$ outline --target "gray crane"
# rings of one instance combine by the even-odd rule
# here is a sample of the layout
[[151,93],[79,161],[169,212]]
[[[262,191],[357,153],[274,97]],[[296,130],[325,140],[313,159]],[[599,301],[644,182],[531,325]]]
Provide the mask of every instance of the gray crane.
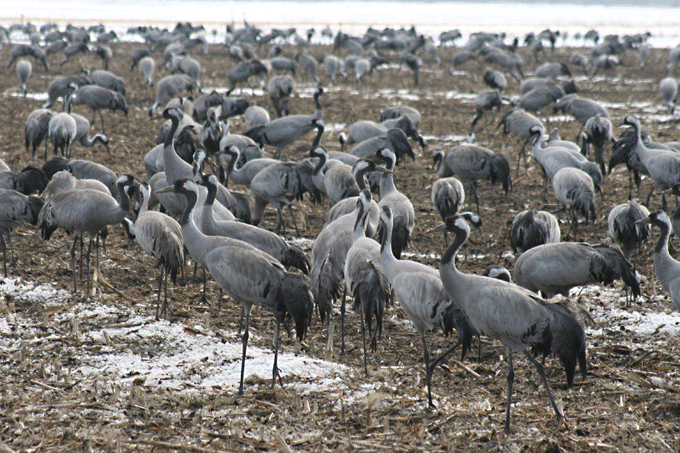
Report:
[[293,80],[290,76],[284,75],[282,76],[277,76],[270,79],[267,84],[267,92],[278,117],[290,114],[289,103],[290,97],[294,90],[295,89]]
[[347,74],[345,73],[343,60],[334,55],[329,55],[324,56],[322,61],[327,70],[328,70],[329,76],[332,82],[335,83],[337,75],[347,78]]
[[277,233],[282,229],[285,237],[285,224],[282,212],[283,207],[288,206],[291,214],[297,235],[300,236],[291,203],[296,199],[301,199],[305,192],[309,192],[313,201],[320,201],[323,195],[313,183],[312,178],[314,168],[308,160],[299,162],[282,162],[267,166],[255,175],[250,184],[250,191],[254,200],[254,208],[252,214],[252,221],[254,225],[258,225],[266,207],[270,203],[277,209],[279,216],[279,222],[277,226]]
[[665,105],[668,109],[671,114],[673,114],[675,109],[675,103],[677,99],[678,95],[678,83],[675,78],[671,77],[666,77],[659,82],[659,91]]
[[116,174],[110,169],[104,165],[99,163],[87,160],[71,160],[61,157],[54,157],[43,165],[42,170],[47,178],[52,178],[55,173],[63,170],[67,170],[78,179],[96,179],[102,182],[108,189],[112,197],[118,198],[117,179]]
[[645,218],[637,221],[638,224],[647,223],[660,228],[660,235],[655,248],[653,256],[655,273],[664,290],[668,291],[675,306],[676,310],[680,311],[680,262],[672,258],[668,251],[668,244],[671,232],[671,222],[667,214],[663,211],[656,211]]
[[[451,176],[437,179],[432,185],[431,192],[431,202],[436,213],[439,214],[443,221],[448,217],[457,214],[465,204],[465,192],[463,184],[456,178]],[[444,233],[445,243],[448,243],[446,231]]]
[[229,72],[227,76],[230,86],[226,94],[228,96],[235,88],[238,83],[246,83],[251,76],[257,75],[260,79],[261,85],[264,90],[264,81],[267,74],[267,68],[258,60],[250,60],[248,61],[243,61],[232,68]]
[[[364,357],[364,370],[368,376],[366,330],[368,331],[371,352],[375,352],[377,348],[377,341],[381,336],[382,332],[383,318],[386,306],[390,303],[392,290],[382,267],[380,255],[380,244],[371,238],[366,236],[367,218],[369,212],[358,198],[357,205],[360,210],[353,230],[353,242],[346,256],[344,269],[345,287],[354,300],[354,310],[361,308],[360,315]],[[377,325],[374,333],[372,325],[373,316]],[[373,201],[369,191],[364,197]]]
[[595,221],[596,213],[594,202],[594,187],[592,179],[587,173],[577,168],[571,167],[565,167],[556,172],[552,179],[553,189],[558,202],[564,203],[564,209],[571,213],[571,224],[567,236],[568,240],[572,231],[576,234],[577,228],[577,212],[579,212],[584,216],[587,224],[590,215],[593,222]]
[[573,93],[564,96],[554,103],[554,111],[561,111],[566,114],[572,115],[582,126],[578,133],[577,138],[579,137],[587,121],[591,118],[599,114],[602,118],[609,118],[608,113],[604,107],[596,101],[586,98],[582,98]]
[[295,60],[279,55],[269,60],[269,65],[270,63],[272,69],[277,71],[281,71],[283,72],[288,71],[295,75],[296,71]]
[[[189,253],[198,261],[202,261],[224,292],[230,297],[243,303],[245,315],[245,329],[242,339],[243,346],[239,394],[243,394],[243,386],[247,346],[249,335],[249,323],[251,311],[254,305],[266,307],[275,314],[276,320],[275,349],[272,386],[277,378],[281,379],[277,365],[280,326],[287,313],[291,315],[295,323],[296,334],[301,341],[311,320],[313,308],[313,299],[309,285],[309,280],[303,274],[289,272],[274,258],[242,241],[216,236],[211,237],[203,235],[194,224],[192,211],[197,202],[198,186],[194,181],[182,179],[166,190],[175,191],[187,197],[187,207],[180,223]],[[192,248],[200,249],[192,252]]]
[[153,79],[156,64],[153,58],[149,56],[144,56],[139,62],[139,69],[144,78],[149,86],[153,87],[154,84]]
[[519,174],[520,160],[523,156],[526,170],[528,166],[525,149],[532,137],[531,130],[532,126],[538,126],[543,127],[541,122],[538,118],[522,109],[517,108],[511,110],[506,113],[499,123],[498,127],[503,126],[503,130],[504,134],[511,134],[518,138],[522,143],[522,147],[518,153],[517,166],[517,174]]
[[318,63],[316,59],[305,51],[300,53],[296,55],[295,59],[297,63],[301,68],[303,73],[308,73],[314,81],[318,84],[322,83],[318,75]]
[[93,84],[113,91],[125,96],[126,92],[126,83],[122,78],[111,72],[106,70],[99,70],[91,71],[85,67],[83,70],[87,75]]
[[[672,230],[674,235],[677,237],[680,237],[680,208],[676,207],[671,219]],[[675,184],[672,188],[665,191],[666,194],[672,194],[676,196],[676,197],[680,196],[680,184]]]
[[60,39],[55,41],[48,45],[45,49],[45,54],[46,58],[47,58],[53,54],[56,54],[60,52],[67,46],[68,46],[68,42],[64,40]]
[[624,258],[629,261],[634,254],[634,259],[633,264],[635,269],[640,248],[648,241],[650,234],[650,229],[649,225],[636,224],[637,221],[649,216],[649,211],[635,200],[629,200],[628,202],[617,205],[610,212],[608,216],[608,236],[621,248]]
[[41,193],[43,192],[47,184],[47,179],[44,172],[41,170],[31,166],[27,166],[19,172],[10,170],[0,171],[0,189],[14,190],[26,195],[30,195],[36,192]]
[[[76,89],[82,86],[89,85],[92,83],[86,77],[82,76],[65,76],[56,78],[49,84],[47,92],[48,94],[48,101],[43,106],[44,109],[48,109],[52,107],[60,97],[66,100],[66,98],[74,92],[74,88]],[[65,101],[64,108],[66,105]]]
[[93,147],[97,142],[102,143],[110,155],[109,142],[108,137],[102,133],[97,133],[91,138],[89,137],[90,123],[86,118],[78,114],[72,113],[71,115],[76,122],[76,134],[74,140],[75,142],[79,142],[83,147]]
[[72,96],[67,99],[67,110],[70,114],[71,106],[86,105],[92,110],[93,116],[92,122],[94,125],[95,119],[95,115],[98,111],[102,126],[102,132],[105,133],[103,117],[101,110],[107,109],[113,112],[120,110],[127,116],[128,112],[128,107],[125,98],[122,94],[113,91],[96,85],[86,85],[77,89]]
[[[380,184],[380,200],[378,204],[379,209],[385,206],[391,207],[393,224],[390,242],[394,256],[399,259],[403,250],[408,247],[413,229],[415,225],[415,214],[413,206],[409,198],[398,190],[394,183],[394,170],[396,163],[396,155],[390,148],[382,148],[375,153],[374,157],[381,161],[385,162],[387,171],[381,173]],[[378,230],[378,238],[382,241],[384,231]]]
[[388,148],[394,151],[398,165],[406,156],[411,157],[415,163],[415,155],[411,146],[403,130],[395,127],[389,130],[384,134],[364,140],[356,145],[351,149],[350,154],[362,158],[368,157],[374,155],[379,149]]
[[602,175],[606,175],[606,170],[604,158],[605,151],[610,142],[615,142],[612,136],[612,126],[609,119],[598,114],[588,120],[584,127],[584,142],[592,145],[594,149],[595,159],[599,164]]
[[108,65],[113,55],[112,49],[108,46],[101,45],[97,45],[94,50],[96,55],[100,57],[102,61],[104,66],[103,70],[108,70]]
[[265,126],[260,126],[249,130],[244,134],[259,143],[264,144],[268,144],[276,147],[275,159],[279,159],[283,149],[311,131],[316,128],[315,121],[323,119],[323,108],[320,102],[319,98],[325,91],[321,88],[317,88],[314,93],[315,111],[310,115],[297,114],[275,119]]
[[167,309],[167,290],[168,276],[174,285],[176,284],[177,274],[182,269],[184,262],[184,244],[181,227],[177,221],[166,214],[155,211],[149,211],[148,206],[150,194],[150,189],[147,183],[140,183],[141,207],[134,223],[126,218],[124,224],[127,225],[128,233],[133,236],[144,251],[159,261],[157,266],[160,270],[156,311],[156,320],[159,320],[159,312],[161,293],[164,284],[165,288],[164,301],[162,313],[165,317]]
[[250,129],[254,127],[261,126],[265,126],[271,122],[269,114],[265,108],[255,105],[250,105],[244,113],[244,120],[246,129]]
[[[385,168],[377,165],[372,161],[367,159],[357,159],[352,166],[352,171],[355,180],[358,186],[361,190],[367,189],[364,177],[366,175],[374,174],[374,172],[383,172],[387,171]],[[329,224],[334,220],[343,215],[350,213],[355,209],[359,196],[346,198],[333,205],[328,213],[325,225]],[[371,201],[367,214],[366,225],[366,235],[372,238],[375,236],[379,220],[379,210],[378,205],[375,201]]]
[[416,109],[412,107],[403,105],[393,105],[387,107],[381,111],[379,121],[382,122],[389,119],[395,119],[405,115],[409,117],[416,128],[419,128],[421,121],[422,116],[420,112]]
[[154,103],[149,111],[149,116],[153,116],[160,105],[164,103],[167,98],[172,98],[177,94],[186,91],[192,92],[193,88],[193,83],[190,77],[185,74],[171,74],[160,79],[156,87],[156,98]]
[[47,185],[43,193],[43,199],[47,200],[62,191],[72,189],[87,189],[98,190],[106,194],[110,194],[109,188],[100,181],[96,179],[78,179],[67,170],[61,170],[53,175]]
[[59,149],[64,157],[70,158],[77,131],[77,125],[75,119],[68,113],[63,112],[55,115],[50,119],[48,126],[48,136],[53,145],[54,155],[57,155]]
[[420,69],[423,65],[422,61],[419,57],[412,53],[408,51],[403,51],[399,56],[400,61],[400,65],[405,64],[413,73],[414,82],[414,86],[419,86],[419,73]]
[[304,252],[301,248],[288,242],[273,232],[245,223],[237,221],[216,221],[213,216],[212,209],[217,191],[218,182],[215,175],[204,175],[201,184],[207,187],[208,193],[199,221],[199,228],[204,234],[212,236],[222,236],[240,240],[250,244],[275,258],[285,266],[295,268],[306,274],[309,273],[309,261]]
[[513,77],[519,82],[521,82],[520,77],[524,77],[521,68],[522,63],[521,58],[517,55],[507,53],[499,49],[495,49],[487,54],[485,58],[486,62],[495,64],[505,72]]
[[534,77],[553,79],[555,79],[561,76],[566,76],[571,77],[571,73],[569,69],[566,64],[559,62],[547,62],[537,68],[534,73]]
[[475,53],[465,50],[455,54],[452,58],[452,65],[450,69],[449,68],[449,73],[452,74],[459,69],[459,67],[470,61],[475,59]]
[[[6,249],[8,244],[10,248],[13,262],[15,262],[14,253],[11,240],[11,232],[13,229],[27,224],[37,225],[38,215],[44,203],[41,198],[33,196],[28,196],[14,190],[4,189],[0,189],[0,244],[3,254],[4,276],[8,277],[7,268],[7,262]],[[7,237],[7,242],[5,242],[5,233]]]
[[12,49],[11,53],[11,57],[7,65],[7,68],[10,68],[15,61],[21,57],[31,57],[35,59],[42,64],[46,72],[48,72],[48,67],[46,61],[47,56],[43,50],[38,47],[32,46],[25,44],[19,44]]
[[[496,108],[500,112],[501,106],[502,108],[503,99],[497,89],[492,89],[490,90],[484,90],[478,93],[475,98],[475,108],[476,114],[472,121],[470,129],[470,133],[473,133],[476,124],[484,115],[488,110],[493,116],[493,109]],[[483,130],[494,119],[492,116],[491,120],[487,121],[482,127]]]
[[[380,229],[385,232],[380,242],[380,259],[384,272],[396,295],[402,308],[412,322],[422,342],[426,372],[426,383],[428,394],[428,402],[430,407],[434,407],[431,391],[431,376],[437,364],[444,356],[453,351],[462,343],[463,349],[463,357],[471,342],[471,339],[475,332],[467,318],[453,302],[447,293],[437,270],[418,262],[398,259],[393,255],[391,242],[393,223],[393,215],[389,206],[383,206],[380,212]],[[456,328],[459,334],[459,341],[430,366],[430,356],[425,337],[425,331],[433,329],[439,325],[447,336]]]
[[460,179],[467,187],[466,191],[474,196],[479,214],[479,201],[476,189],[476,180],[481,179],[490,180],[492,184],[498,182],[502,184],[504,192],[507,194],[511,187],[511,178],[508,160],[504,155],[495,153],[487,148],[472,144],[462,144],[452,148],[446,154],[441,150],[433,150],[433,158],[439,177],[446,177],[454,175]]
[[561,233],[558,220],[554,215],[546,211],[530,209],[520,212],[514,216],[510,229],[510,239],[513,252],[517,257],[517,249],[524,252],[542,244],[559,242]]
[[651,46],[648,44],[643,44],[638,47],[639,61],[639,66],[640,68],[644,68],[645,66],[651,50]]
[[549,119],[544,113],[543,109],[551,104],[555,103],[559,99],[565,95],[564,91],[561,87],[554,85],[543,87],[539,87],[532,90],[521,96],[517,105],[528,112],[534,112],[543,116],[548,127],[550,127],[550,123]]
[[64,57],[60,63],[60,66],[62,66],[68,62],[69,62],[72,57],[74,57],[80,53],[84,53],[89,52],[88,46],[83,42],[74,42],[63,49]]
[[341,290],[343,292],[341,304],[341,355],[345,350],[344,327],[346,295],[347,287],[343,287],[345,262],[347,254],[353,243],[353,231],[360,213],[360,206],[367,211],[372,200],[370,192],[361,191],[355,210],[351,213],[343,215],[324,227],[318,235],[312,248],[310,273],[311,279],[311,287],[315,303],[318,308],[321,320],[327,327],[327,349],[331,350],[330,318],[333,312],[332,304],[340,297]]
[[492,89],[500,91],[504,91],[507,86],[507,80],[502,72],[492,70],[487,68],[483,75],[483,79],[484,83]]
[[[631,126],[635,132],[634,144],[631,149],[631,153],[636,153],[640,161],[654,181],[654,186],[648,195],[646,205],[650,204],[651,197],[656,187],[661,191],[672,188],[675,184],[680,183],[680,154],[672,151],[649,149],[643,142],[641,136],[641,126],[638,118],[634,115],[628,115],[624,120],[623,125]],[[665,194],[662,194],[663,205],[663,209],[666,210],[667,206]]]
[[619,248],[605,245],[592,246],[586,243],[561,242],[541,245],[524,252],[516,261],[514,269],[515,280],[517,284],[532,291],[539,292],[546,298],[551,298],[558,293],[567,297],[570,289],[574,287],[597,283],[608,285],[617,279],[621,279],[631,289],[634,296],[640,296],[640,288],[632,265],[628,262]]
[[16,70],[17,76],[19,80],[21,92],[25,98],[27,94],[27,86],[28,80],[32,73],[32,64],[27,60],[21,59],[17,64]]
[[87,287],[90,288],[90,263],[91,251],[95,238],[104,227],[122,222],[130,207],[130,199],[124,188],[133,184],[135,178],[126,174],[119,177],[116,182],[120,196],[120,203],[109,195],[96,190],[84,189],[73,189],[60,192],[53,197],[46,201],[40,213],[37,228],[41,230],[43,240],[49,240],[56,229],[59,228],[76,233],[71,252],[74,289],[74,294],[77,293],[77,282],[75,266],[75,248],[80,238],[82,248],[82,235],[90,234],[90,239],[86,257],[87,269]]
[[[25,145],[27,153],[30,147],[32,152],[32,163],[35,159],[35,154],[36,150],[49,135],[49,122],[54,115],[54,113],[50,110],[41,108],[32,111],[27,118],[25,128]],[[45,160],[47,156],[47,145],[45,148]]]
[[340,134],[339,139],[341,145],[360,143],[371,138],[381,136],[387,135],[388,131],[395,128],[402,130],[406,136],[410,137],[417,141],[424,150],[426,145],[410,118],[404,115],[394,119],[388,119],[380,123],[368,120],[361,120],[354,123],[350,126],[347,138],[344,134]]
[[237,146],[232,145],[225,150],[225,153],[229,155],[230,159],[226,171],[225,187],[228,186],[229,179],[238,184],[249,186],[253,178],[261,171],[265,168],[271,165],[280,163],[280,160],[269,158],[261,158],[249,160],[241,166],[237,168],[236,165],[239,159],[241,153]]
[[[445,229],[457,235],[442,257],[439,271],[443,285],[455,305],[464,312],[477,332],[502,342],[506,349],[509,368],[506,410],[505,431],[510,432],[510,415],[512,391],[514,378],[513,359],[513,352],[522,352],[538,371],[556,415],[558,431],[566,422],[563,415],[555,402],[542,365],[528,352],[532,348],[536,348],[544,354],[552,349],[565,362],[573,363],[577,360],[581,361],[585,371],[585,336],[583,328],[576,319],[574,314],[564,307],[544,302],[535,294],[512,283],[487,277],[462,273],[455,268],[455,257],[459,249],[469,236],[470,229],[466,221],[460,216],[448,217],[445,224],[430,231]],[[555,340],[552,331],[559,324],[564,325],[561,335]]]
[[359,186],[354,176],[352,166],[339,161],[332,161],[333,164],[327,166],[328,160],[328,152],[321,146],[315,146],[309,151],[309,156],[320,159],[314,169],[314,175],[321,178],[320,184],[317,184],[317,188],[324,191],[332,206],[344,199],[358,196],[360,191]]
[[173,54],[170,62],[169,63],[172,67],[174,72],[177,70],[189,76],[198,89],[198,93],[202,92],[202,85],[200,81],[201,73],[201,64],[195,59],[186,55]]

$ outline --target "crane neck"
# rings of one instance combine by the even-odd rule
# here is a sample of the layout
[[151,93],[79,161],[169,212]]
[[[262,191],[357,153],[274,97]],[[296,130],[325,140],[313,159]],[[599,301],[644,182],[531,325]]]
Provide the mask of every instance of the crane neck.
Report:
[[367,211],[363,209],[363,204],[359,205],[359,210],[355,224],[353,234],[353,241],[355,242],[361,238],[365,237]]
[[117,182],[117,188],[120,195],[120,201],[119,206],[122,211],[126,213],[129,212],[130,206],[130,199],[125,188],[130,183],[124,182]]
[[[380,198],[383,198],[389,194],[397,191],[394,182],[394,173],[390,172],[386,172],[381,175],[380,182],[379,187],[380,185]],[[394,167],[392,164],[392,169]]]
[[354,174],[355,180],[358,186],[360,191],[367,189],[366,181],[365,176],[370,170],[367,168],[363,168],[359,170],[357,170]]
[[383,229],[381,239],[380,250],[381,254],[381,258],[384,262],[386,260],[390,261],[397,260],[393,253],[392,248],[391,239],[392,241],[392,232],[393,226],[391,218],[389,222],[381,222],[381,226]]
[[326,165],[328,160],[328,154],[323,152],[319,153],[314,152],[313,157],[318,157],[319,161],[315,167],[314,166],[313,173],[315,175],[320,175],[321,173],[322,168]]
[[166,137],[165,138],[164,143],[164,147],[172,147],[175,135],[176,132],[179,124],[179,118],[173,115],[174,116],[170,116],[171,126]]
[[182,190],[180,193],[186,196],[187,202],[186,206],[181,219],[180,224],[183,229],[193,225],[193,217],[198,197],[197,193],[192,190]]
[[461,247],[466,241],[469,235],[469,231],[459,230],[456,234],[454,239],[448,247],[443,255],[442,255],[440,267],[446,266],[457,272],[455,264],[455,258],[458,252]]
[[315,126],[317,129],[317,133],[313,141],[312,145],[313,149],[320,145],[321,138],[324,132],[325,128],[325,127],[320,124],[316,123]]
[[668,249],[668,245],[670,237],[671,227],[665,222],[659,222],[658,225],[660,229],[660,235],[654,250],[654,254],[662,254],[670,256]]
[[316,119],[323,119],[323,109],[319,99],[321,92],[317,90],[314,94],[313,98],[315,103],[315,107],[316,109],[313,116]]

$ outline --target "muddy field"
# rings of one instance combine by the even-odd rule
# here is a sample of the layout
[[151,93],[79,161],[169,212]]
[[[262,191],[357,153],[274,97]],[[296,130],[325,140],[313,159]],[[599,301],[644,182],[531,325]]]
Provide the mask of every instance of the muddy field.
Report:
[[[511,435],[504,434],[507,365],[501,344],[483,339],[480,360],[474,352],[460,367],[453,358],[432,377],[437,410],[427,409],[421,343],[399,306],[389,309],[383,338],[369,361],[369,377],[364,375],[358,316],[349,313],[347,353],[341,357],[337,331],[333,353],[325,351],[325,331],[316,317],[304,344],[282,337],[282,352],[346,365],[333,388],[298,376],[297,370],[284,370],[285,387],[269,388],[271,371],[246,379],[245,396],[237,396],[233,381],[207,389],[185,382],[179,390],[135,372],[111,381],[104,369],[100,377],[73,372],[82,366],[80,353],[96,354],[111,350],[151,357],[162,349],[162,338],[102,333],[103,328],[143,329],[152,326],[157,272],[151,259],[117,227],[112,229],[93,295],[79,294],[55,305],[22,295],[6,296],[0,306],[3,322],[0,356],[0,451],[30,452],[101,451],[595,451],[678,451],[680,447],[680,342],[677,323],[646,331],[637,328],[652,315],[673,313],[672,304],[655,281],[649,244],[637,264],[646,281],[642,296],[627,310],[620,281],[611,289],[596,287],[572,292],[598,322],[588,329],[588,376],[566,389],[564,374],[557,361],[548,360],[545,371],[569,426],[555,434],[555,417],[534,368],[523,358],[516,358]],[[450,147],[465,138],[474,114],[474,93],[486,88],[481,78],[485,63],[474,60],[450,76],[448,63],[438,66],[427,60],[416,89],[408,69],[400,70],[393,54],[391,65],[376,72],[359,86],[350,79],[331,84],[323,67],[320,74],[328,93],[322,100],[327,131],[322,141],[328,150],[339,149],[337,133],[358,119],[378,119],[381,108],[398,103],[409,104],[422,112],[421,131],[429,143],[425,152],[414,146],[418,159],[396,169],[396,186],[410,197],[416,212],[416,225],[407,257],[435,266],[445,245],[442,238],[424,233],[440,221],[431,208],[430,187],[435,178],[430,151]],[[629,113],[637,114],[655,141],[680,140],[676,119],[668,114],[658,94],[658,81],[666,75],[668,49],[654,49],[644,70],[639,68],[637,53],[630,51],[623,58],[624,66],[589,80],[572,67],[581,95],[604,102],[615,126]],[[141,45],[113,43],[114,57],[108,68],[126,79],[129,115],[104,113],[112,149],[75,147],[73,157],[93,160],[143,179],[143,156],[153,147],[161,119],[150,120],[147,113],[155,96],[137,71],[129,73],[130,50]],[[475,234],[462,250],[461,271],[481,273],[490,263],[513,267],[507,227],[514,214],[527,208],[557,209],[552,190],[544,197],[539,167],[531,161],[528,169],[513,175],[513,190],[506,196],[499,186],[479,183],[484,239]],[[209,281],[210,305],[200,304],[200,281],[189,264],[179,285],[171,289],[171,315],[161,323],[214,343],[236,342],[240,304],[226,298],[217,314],[218,285]],[[4,285],[21,280],[71,292],[70,238],[60,231],[47,243],[29,229],[20,229],[13,235],[17,261]],[[0,106],[0,156],[15,170],[32,163],[22,144],[25,118],[45,100],[19,97],[14,67],[0,74],[4,94]],[[609,210],[629,197],[626,168],[618,167],[604,183],[604,197],[597,200],[598,219],[594,224],[579,225],[578,240],[599,244],[605,237]],[[49,74],[35,64],[28,92],[44,93],[53,76],[78,73],[82,66],[102,67],[96,55],[82,55],[60,68],[60,55],[51,56]],[[212,44],[208,55],[193,52],[203,67],[203,88],[225,90],[227,73],[233,65],[224,48]],[[499,114],[490,126],[476,132],[477,142],[516,161],[519,143],[496,129]],[[329,202],[316,206],[306,200],[296,205],[303,237],[314,240],[323,225]],[[254,310],[250,345],[271,349],[275,323],[269,312]],[[312,80],[298,74],[298,95],[290,103],[294,113],[312,112]],[[550,117],[564,139],[575,139],[580,124],[563,115]],[[298,159],[307,152],[312,135],[283,151],[284,159]],[[434,355],[452,342],[437,331],[427,334]],[[588,49],[556,49],[552,60],[569,62],[573,52],[588,53]],[[267,97],[244,89],[244,96],[274,113]],[[528,49],[520,49],[528,76],[537,65]],[[268,210],[262,226],[272,229],[277,223],[276,211]],[[244,132],[242,119],[231,119],[231,132]],[[310,50],[318,59],[331,49],[315,45]],[[442,48],[439,56],[447,63],[456,49]],[[518,83],[509,77],[508,97],[518,93]],[[0,50],[0,62],[9,61],[10,46]],[[640,197],[647,195],[652,183],[644,181]],[[661,208],[661,199],[655,196],[649,209]],[[95,313],[99,306],[109,306],[104,317]],[[80,106],[74,110],[90,118],[90,112]],[[78,311],[88,309],[96,314],[79,316]],[[35,165],[44,164],[41,151]]]

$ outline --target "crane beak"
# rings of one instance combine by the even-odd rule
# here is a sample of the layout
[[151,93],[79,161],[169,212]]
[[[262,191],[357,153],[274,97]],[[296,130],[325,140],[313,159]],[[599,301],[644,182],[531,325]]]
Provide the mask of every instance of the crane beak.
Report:
[[171,185],[155,192],[156,194],[165,193],[175,192],[175,190],[174,186]]
[[650,224],[651,222],[651,221],[648,216],[644,218],[639,220],[633,223],[637,225],[640,224]]
[[445,231],[446,229],[446,225],[445,223],[441,223],[441,224],[426,231],[426,234],[428,234],[441,231]]

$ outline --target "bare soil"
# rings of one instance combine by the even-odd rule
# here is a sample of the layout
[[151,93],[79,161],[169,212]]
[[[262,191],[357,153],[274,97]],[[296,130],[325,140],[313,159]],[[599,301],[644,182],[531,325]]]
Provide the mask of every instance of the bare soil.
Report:
[[[555,434],[555,418],[535,370],[524,358],[516,358],[511,435],[504,433],[507,364],[501,344],[483,340],[480,359],[473,353],[464,364],[479,375],[478,379],[451,361],[432,377],[437,410],[427,410],[421,344],[398,305],[390,310],[382,340],[369,362],[370,376],[364,376],[358,316],[348,315],[348,352],[340,357],[338,334],[330,358],[357,370],[346,378],[348,388],[358,388],[365,382],[386,384],[363,400],[332,400],[321,392],[302,397],[287,387],[270,389],[267,375],[261,383],[250,379],[244,397],[218,390],[190,398],[140,380],[126,400],[98,390],[92,381],[69,381],[45,370],[72,366],[69,350],[94,347],[69,334],[69,327],[52,322],[55,315],[69,308],[52,309],[18,300],[3,301],[1,309],[28,317],[61,340],[26,342],[20,354],[0,352],[0,450],[21,452],[116,451],[680,451],[679,338],[643,337],[616,325],[598,326],[606,332],[588,343],[588,376],[568,389],[559,362],[549,359],[545,368],[554,393],[563,406],[569,428]],[[361,85],[342,79],[322,100],[326,125],[378,118],[381,108],[402,102],[422,112],[422,134],[428,137],[428,149],[396,169],[397,187],[411,198],[416,212],[416,226],[409,251],[425,257],[439,255],[445,246],[441,237],[424,233],[440,221],[430,206],[430,186],[437,176],[432,168],[431,150],[453,146],[449,136],[467,134],[474,111],[473,99],[450,94],[473,94],[486,88],[481,77],[486,64],[475,60],[463,67],[464,73],[448,74],[448,64],[437,65],[426,60],[419,87],[413,87],[411,73],[394,65],[373,74]],[[492,124],[476,133],[478,143],[508,155],[513,163],[513,190],[508,194],[484,181],[479,184],[484,239],[474,235],[462,253],[483,256],[460,262],[462,271],[480,273],[490,264],[502,264],[512,270],[514,259],[509,256],[508,225],[515,213],[528,208],[556,209],[556,201],[550,189],[545,196],[540,171],[535,161],[515,175],[514,164],[520,144],[497,128],[499,113]],[[668,118],[658,93],[658,81],[666,75],[667,49],[654,49],[644,70],[638,67],[637,53],[630,51],[623,57],[624,66],[591,80],[577,78],[580,95],[607,102],[614,126],[628,113],[638,114],[652,137],[660,142],[680,139],[676,121]],[[155,95],[136,70],[129,73],[130,51],[141,44],[113,43],[114,57],[108,68],[126,79],[129,115],[103,113],[111,142],[111,155],[99,146],[88,150],[76,144],[73,157],[93,160],[143,180],[143,156],[153,147],[161,120],[150,120],[147,113]],[[111,232],[92,304],[100,300],[153,313],[157,272],[152,261],[119,227]],[[31,229],[21,229],[14,234],[18,263],[10,268],[11,276],[71,291],[70,238],[61,232],[45,243]],[[201,283],[188,265],[183,282],[171,290],[171,322],[190,326],[200,324],[219,331],[236,331],[241,305],[224,297],[221,314],[216,314],[217,284],[209,282],[212,305],[199,304]],[[14,66],[0,73],[4,94],[0,108],[0,156],[15,170],[32,163],[22,144],[26,116],[45,102],[13,95],[18,86]],[[577,240],[598,243],[605,239],[609,210],[628,198],[628,174],[618,167],[604,183],[604,197],[597,201],[598,218],[594,224],[579,225]],[[96,55],[82,55],[59,68],[60,55],[50,57],[48,74],[35,63],[28,90],[43,93],[54,76],[78,73],[81,66],[102,67]],[[225,87],[228,70],[234,65],[223,47],[212,45],[209,55],[193,52],[203,67],[203,87]],[[638,261],[638,269],[649,281],[633,308],[642,312],[671,312],[672,302],[667,298],[650,302],[652,293],[662,291],[655,281],[649,245]],[[306,200],[296,205],[304,238],[315,239],[324,222],[329,204],[315,205]],[[316,320],[304,344],[284,338],[281,349],[326,359],[324,327]],[[273,332],[272,315],[260,309],[253,318],[253,328],[263,333],[254,344],[271,348]],[[563,116],[552,119],[564,139],[575,139],[580,124]],[[284,151],[284,159],[299,159],[307,152],[312,134]],[[452,342],[437,331],[428,334],[431,351],[441,351]],[[607,303],[623,309],[623,299],[607,301],[591,296],[579,298],[586,307]],[[311,99],[295,97],[290,104],[293,112],[311,112]],[[557,48],[552,60],[570,62],[572,52],[589,50]],[[323,144],[329,149],[339,149],[336,130],[326,134]],[[520,49],[528,74],[537,66],[529,50]],[[262,226],[272,229],[278,220],[273,209],[266,214]],[[111,411],[123,409],[129,418],[111,425]],[[243,95],[273,112],[267,97]],[[309,51],[319,58],[332,49],[314,45]],[[442,48],[440,56],[448,63],[456,48]],[[518,83],[509,77],[508,96],[518,92]],[[234,118],[231,131],[243,132],[243,121]],[[312,86],[310,78],[298,74],[298,86]],[[9,61],[10,45],[0,51],[0,61]],[[652,185],[645,180],[641,193],[645,197]],[[416,258],[435,267],[436,258]],[[319,68],[324,84],[331,84],[323,68]],[[660,197],[653,198],[651,208],[660,208]],[[79,329],[99,329],[103,326],[84,324]],[[78,107],[77,112],[90,118],[90,112]],[[121,347],[135,348],[134,338]],[[671,383],[664,388],[656,378]],[[12,335],[22,340],[21,330]]]

